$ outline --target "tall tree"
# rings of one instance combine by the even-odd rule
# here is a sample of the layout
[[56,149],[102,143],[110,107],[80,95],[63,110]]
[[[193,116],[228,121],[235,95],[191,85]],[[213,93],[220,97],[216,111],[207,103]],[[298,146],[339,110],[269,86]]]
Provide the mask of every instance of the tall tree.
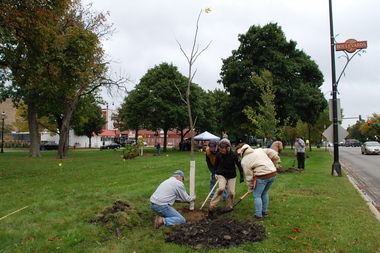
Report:
[[300,117],[304,122],[315,121],[320,113],[325,108],[326,102],[319,88],[323,83],[323,76],[316,63],[307,55],[301,50],[296,49],[296,42],[291,40],[287,41],[281,27],[274,23],[270,23],[262,27],[258,26],[251,26],[246,34],[240,34],[238,37],[240,44],[239,49],[233,50],[231,56],[223,60],[220,83],[222,83],[226,90],[230,95],[229,106],[226,112],[228,123],[232,129],[237,129],[236,133],[248,122],[243,112],[244,107],[248,105],[254,109],[258,106],[256,101],[260,101],[261,92],[257,84],[251,82],[252,74],[259,73],[264,70],[270,71],[273,76],[273,89],[275,96],[274,101],[278,118],[283,122],[288,118],[293,125]]
[[228,94],[224,90],[216,89],[212,91],[208,91],[207,96],[208,94],[207,101],[207,105],[204,110],[207,117],[207,124],[208,128],[203,129],[213,133],[219,136],[223,136],[223,133],[225,133],[227,128],[225,120],[224,113],[223,112],[227,109],[228,103]]
[[102,109],[98,104],[97,106],[95,99],[91,96],[89,96],[80,100],[73,114],[71,124],[75,134],[79,136],[84,136],[88,137],[89,141],[89,148],[91,148],[91,141],[93,136],[99,134],[103,131],[103,127],[106,123],[106,120],[103,118]]
[[151,126],[152,130],[162,129],[164,134],[164,138],[163,151],[166,152],[167,142],[167,133],[169,129],[173,128],[183,112],[184,106],[178,93],[178,89],[182,94],[186,92],[187,79],[183,75],[179,73],[177,67],[171,64],[163,63],[151,69],[141,78],[139,85],[140,85],[150,88],[146,89],[151,94],[146,94],[147,101],[149,101],[148,112],[148,119]]
[[52,53],[52,48],[59,47],[61,43],[57,36],[58,32],[58,25],[61,18],[69,8],[71,1],[65,0],[46,1],[36,0],[26,0],[22,1],[14,0],[1,0],[0,5],[0,68],[2,71],[2,81],[7,80],[11,81],[2,90],[2,97],[12,97],[15,104],[18,104],[21,100],[27,105],[28,111],[28,121],[30,137],[30,145],[29,156],[36,157],[40,156],[39,144],[40,140],[37,118],[37,109],[39,105],[43,104],[42,99],[35,98],[45,98],[49,93],[45,90],[49,89],[46,80],[47,77],[46,68],[53,60]]
[[144,95],[149,94],[148,87],[144,86],[136,85],[134,89],[127,92],[127,96],[124,98],[124,102],[118,110],[118,116],[120,119],[120,124],[119,128],[121,131],[130,129],[135,130],[136,142],[137,140],[139,130],[144,128],[148,129],[152,129],[146,116],[148,111],[149,105],[149,99]]
[[[164,133],[164,139],[163,150],[166,151],[167,141],[166,137],[168,130],[179,127],[182,121],[188,122],[183,118],[186,114],[187,106],[183,103],[180,94],[186,94],[187,84],[187,78],[182,75],[174,65],[166,63],[163,63],[150,69],[147,72],[140,80],[133,90],[128,93],[128,97],[126,97],[121,109],[121,122],[124,124],[123,129],[130,127],[139,128],[142,126],[147,129],[154,130],[162,129]],[[193,100],[197,102],[199,92],[195,92],[191,95]],[[192,89],[201,89],[197,85],[192,84]]]
[[6,27],[2,30],[6,33],[2,37],[5,46],[0,53],[4,58],[0,65],[11,73],[12,83],[8,88],[8,92],[17,100],[22,99],[28,106],[28,118],[31,140],[30,156],[40,156],[39,149],[39,140],[37,120],[37,113],[45,115],[56,115],[56,121],[59,127],[60,141],[59,140],[58,158],[62,159],[67,157],[69,139],[70,121],[73,112],[79,99],[95,91],[100,87],[121,83],[123,79],[115,81],[106,76],[107,69],[104,57],[104,53],[99,39],[112,33],[111,27],[106,24],[105,15],[101,13],[97,14],[81,6],[79,0],[69,1],[35,1],[29,0],[23,1],[5,0],[6,4],[2,3],[0,11],[2,15],[0,21]]

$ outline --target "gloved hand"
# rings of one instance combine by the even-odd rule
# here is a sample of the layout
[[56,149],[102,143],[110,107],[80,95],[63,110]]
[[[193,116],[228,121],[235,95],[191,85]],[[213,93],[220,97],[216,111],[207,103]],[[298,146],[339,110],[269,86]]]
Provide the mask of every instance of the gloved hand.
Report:
[[240,176],[240,183],[243,183],[244,181],[244,176]]
[[251,193],[254,191],[253,187],[249,187],[248,185],[248,192]]
[[275,165],[276,169],[279,170],[282,168],[281,164],[279,163]]

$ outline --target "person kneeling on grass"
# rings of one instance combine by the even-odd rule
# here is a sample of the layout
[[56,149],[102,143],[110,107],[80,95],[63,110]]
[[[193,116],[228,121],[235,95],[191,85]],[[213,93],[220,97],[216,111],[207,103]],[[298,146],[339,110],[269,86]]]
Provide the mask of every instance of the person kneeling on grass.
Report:
[[151,209],[160,215],[155,218],[154,228],[158,228],[163,225],[168,226],[185,223],[186,219],[175,209],[171,206],[176,202],[190,202],[196,200],[196,196],[189,196],[187,193],[183,182],[184,178],[184,173],[179,170],[174,172],[173,176],[161,183],[159,186],[150,198],[150,205]]
[[252,149],[248,144],[242,143],[237,145],[234,152],[242,158],[241,164],[245,173],[249,192],[253,192],[255,211],[255,216],[250,220],[253,222],[258,222],[263,221],[263,216],[268,217],[268,210],[269,198],[268,193],[269,189],[275,180],[277,174],[277,170],[281,168],[281,161],[277,152],[272,149]]

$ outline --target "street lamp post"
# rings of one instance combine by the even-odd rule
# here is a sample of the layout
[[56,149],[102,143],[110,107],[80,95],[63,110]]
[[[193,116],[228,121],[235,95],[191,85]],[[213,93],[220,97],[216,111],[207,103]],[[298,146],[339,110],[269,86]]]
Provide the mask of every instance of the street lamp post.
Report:
[[335,64],[335,42],[333,28],[333,23],[332,4],[332,0],[329,0],[329,7],[330,29],[331,57],[332,79],[332,94],[333,100],[332,98],[333,107],[332,105],[333,115],[333,132],[334,154],[334,162],[332,166],[332,175],[335,175],[342,176],[341,169],[341,165],[339,159],[339,151],[338,128],[338,117],[337,94],[337,88]]
[[2,121],[2,136],[1,149],[1,153],[4,153],[4,123],[6,115],[4,111],[3,112],[1,115]]

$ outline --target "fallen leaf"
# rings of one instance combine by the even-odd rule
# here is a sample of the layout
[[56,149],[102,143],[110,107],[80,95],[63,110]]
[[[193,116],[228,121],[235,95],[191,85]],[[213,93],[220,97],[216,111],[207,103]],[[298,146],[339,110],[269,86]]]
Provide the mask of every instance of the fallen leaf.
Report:
[[294,237],[290,236],[290,237],[292,240],[296,240],[297,238],[298,237]]
[[54,238],[50,238],[50,239],[47,240],[49,241],[56,241],[58,239]]
[[300,229],[298,228],[292,228],[295,232],[300,233]]

